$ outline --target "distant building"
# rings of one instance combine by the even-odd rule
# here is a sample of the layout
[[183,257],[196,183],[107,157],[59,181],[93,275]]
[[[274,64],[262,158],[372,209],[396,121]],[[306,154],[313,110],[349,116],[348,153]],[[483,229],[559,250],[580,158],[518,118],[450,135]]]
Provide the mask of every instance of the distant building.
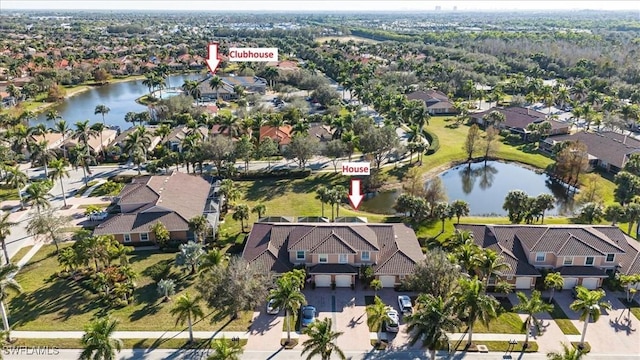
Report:
[[439,91],[435,90],[429,90],[425,91],[416,91],[407,95],[408,100],[420,100],[424,101],[429,114],[434,115],[455,114],[456,112],[455,108],[453,104],[449,99],[447,95]]
[[569,124],[560,122],[553,120],[547,120],[547,116],[543,113],[528,108],[520,107],[496,108],[495,107],[485,111],[470,114],[471,120],[479,125],[484,126],[485,124],[484,116],[496,110],[505,116],[505,121],[498,125],[500,129],[505,129],[519,135],[524,139],[530,131],[526,129],[528,125],[534,123],[538,124],[547,121],[551,124],[551,131],[549,135],[559,135],[569,133],[570,128]]

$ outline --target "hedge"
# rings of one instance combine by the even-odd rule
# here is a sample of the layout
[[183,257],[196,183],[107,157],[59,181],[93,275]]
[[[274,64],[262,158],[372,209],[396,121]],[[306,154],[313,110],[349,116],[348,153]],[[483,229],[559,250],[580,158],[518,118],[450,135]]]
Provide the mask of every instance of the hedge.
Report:
[[426,130],[425,128],[425,136],[429,143],[429,148],[426,154],[429,155],[433,154],[438,151],[440,146],[439,141],[437,134],[436,134],[427,128]]
[[247,180],[270,179],[274,178],[277,179],[300,179],[305,178],[311,175],[311,169],[275,169],[270,171],[259,170],[249,171],[246,173],[242,172],[233,177],[234,180]]

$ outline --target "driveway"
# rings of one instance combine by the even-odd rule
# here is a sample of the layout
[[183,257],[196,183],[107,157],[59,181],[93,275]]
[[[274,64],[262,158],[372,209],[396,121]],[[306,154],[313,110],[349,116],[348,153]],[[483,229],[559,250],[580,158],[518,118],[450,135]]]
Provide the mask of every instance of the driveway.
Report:
[[[626,308],[615,296],[607,295],[605,300],[609,301],[613,309],[608,311],[604,310],[600,318],[597,322],[592,322],[588,325],[586,337],[586,341],[590,344],[592,353],[627,354],[640,354],[640,334],[638,329],[640,328],[640,321],[627,311]],[[570,304],[574,301],[569,291],[564,291],[557,294],[555,298],[576,327],[581,333],[583,328],[584,322],[578,320],[579,314],[569,308]]]
[[[308,303],[316,307],[318,312],[318,321],[326,317],[331,318],[334,325],[334,330],[343,332],[345,334],[338,338],[338,345],[341,349],[346,351],[357,350],[367,351],[371,349],[369,329],[366,323],[367,319],[364,298],[365,292],[358,290],[352,290],[349,288],[339,288],[335,290],[328,288],[318,288],[314,289],[305,289],[304,292]],[[307,336],[302,335],[300,339],[302,343]]]
[[[409,345],[410,338],[407,332],[407,326],[402,315],[400,317],[400,324],[398,334],[390,333],[386,333],[389,341],[389,347],[394,350],[420,350],[421,346],[421,342],[419,341],[413,346]],[[384,289],[378,292],[378,295],[384,303],[391,306],[399,312],[398,303],[397,299],[399,295],[403,295],[414,296],[415,294],[407,292],[397,292],[392,289]],[[370,295],[374,295],[372,291]]]
[[259,311],[255,311],[253,317],[253,321],[248,332],[248,340],[245,349],[248,350],[277,350],[281,348],[280,341],[283,336],[284,312],[281,312],[277,315],[273,315],[267,314],[263,305]]

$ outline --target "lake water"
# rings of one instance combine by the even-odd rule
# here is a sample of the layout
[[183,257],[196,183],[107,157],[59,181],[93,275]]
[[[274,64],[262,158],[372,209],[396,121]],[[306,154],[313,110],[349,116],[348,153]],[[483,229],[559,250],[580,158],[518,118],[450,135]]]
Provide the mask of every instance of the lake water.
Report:
[[[525,168],[512,163],[506,163],[490,161],[485,168],[484,163],[475,163],[470,166],[461,165],[448,170],[438,175],[442,180],[445,186],[449,202],[460,199],[469,203],[471,215],[485,216],[496,215],[502,216],[507,214],[502,208],[505,197],[509,191],[518,189],[524,191],[530,196],[536,196],[542,193],[549,193],[556,197],[555,209],[548,211],[545,215],[568,215],[573,213],[573,203],[572,198],[567,196],[563,186],[551,180],[548,175]],[[379,193],[376,197],[365,200],[360,208],[364,211],[386,214],[395,214],[393,207],[396,198],[401,194],[402,190],[398,189]]]
[[[46,113],[51,109],[56,110],[62,118],[72,125],[79,121],[90,120],[90,123],[102,122],[102,117],[100,114],[94,115],[94,110],[97,105],[104,104],[110,108],[110,112],[105,116],[105,124],[119,126],[124,130],[132,125],[124,121],[125,114],[130,111],[139,112],[146,110],[146,106],[136,103],[135,100],[144,95],[148,94],[148,87],[142,84],[142,80],[129,81],[93,87],[86,91],[66,99],[60,104],[50,108],[38,116],[36,120],[32,121],[32,125],[45,122],[49,128],[54,125],[46,122]],[[202,79],[205,75],[197,74],[186,74],[182,75],[174,75],[170,76],[166,79],[167,87],[179,87],[183,84],[185,80],[191,80]]]

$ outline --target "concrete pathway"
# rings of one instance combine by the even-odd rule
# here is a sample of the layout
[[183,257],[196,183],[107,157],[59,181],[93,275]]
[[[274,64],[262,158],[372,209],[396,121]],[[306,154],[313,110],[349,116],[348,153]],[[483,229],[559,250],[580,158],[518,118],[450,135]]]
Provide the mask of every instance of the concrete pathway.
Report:
[[95,189],[107,181],[108,180],[102,179],[96,179],[97,183],[90,187],[85,191],[83,192],[82,197],[89,197],[93,190]]

